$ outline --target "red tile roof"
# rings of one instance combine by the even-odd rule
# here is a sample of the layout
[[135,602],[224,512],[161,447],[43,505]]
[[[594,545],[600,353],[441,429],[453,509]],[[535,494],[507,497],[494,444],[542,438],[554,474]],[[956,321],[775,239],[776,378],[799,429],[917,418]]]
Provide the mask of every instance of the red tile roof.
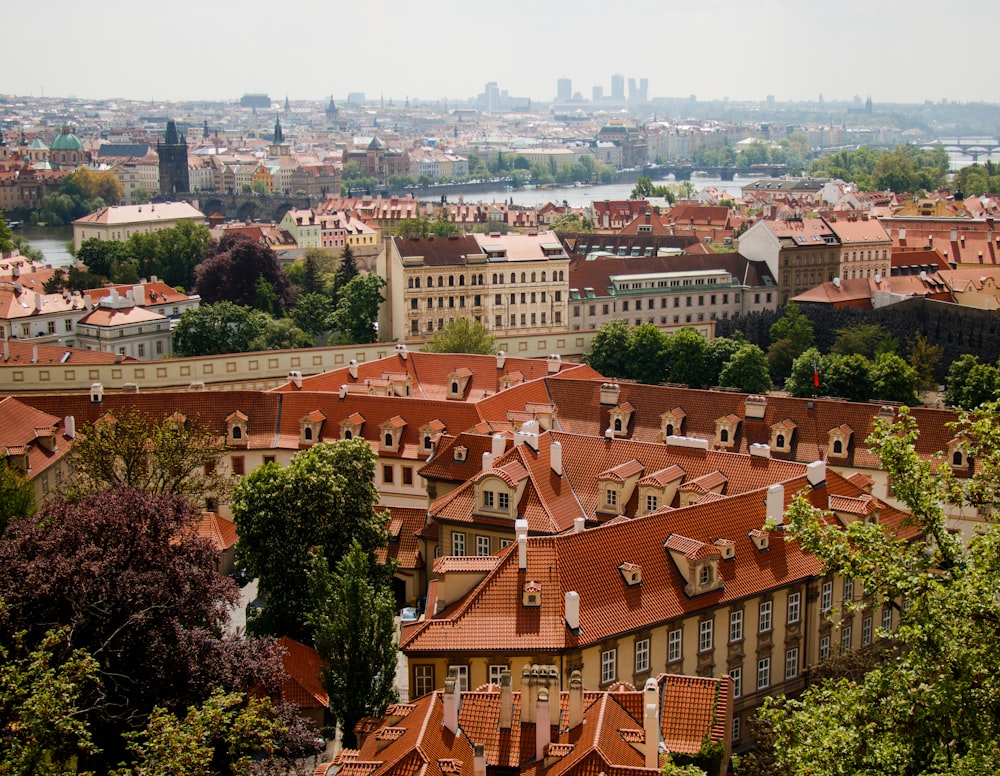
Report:
[[285,636],[278,640],[283,666],[287,676],[282,683],[281,690],[282,700],[291,703],[302,709],[327,707],[329,703],[327,692],[322,685],[321,674],[324,664],[316,650]]

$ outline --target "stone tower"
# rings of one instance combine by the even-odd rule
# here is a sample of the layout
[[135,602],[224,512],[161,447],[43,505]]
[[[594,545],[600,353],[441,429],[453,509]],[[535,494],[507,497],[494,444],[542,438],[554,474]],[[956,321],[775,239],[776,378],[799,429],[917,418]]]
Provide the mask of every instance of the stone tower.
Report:
[[156,143],[159,160],[160,190],[160,195],[173,195],[190,191],[186,140],[184,136],[178,134],[174,120],[167,121],[164,141]]

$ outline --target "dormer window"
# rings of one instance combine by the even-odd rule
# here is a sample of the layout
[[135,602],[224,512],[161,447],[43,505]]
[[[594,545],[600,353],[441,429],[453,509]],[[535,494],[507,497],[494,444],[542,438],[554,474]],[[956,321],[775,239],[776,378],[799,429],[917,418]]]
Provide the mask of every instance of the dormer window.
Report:
[[445,425],[440,419],[435,419],[419,428],[420,442],[420,446],[423,453],[429,455],[434,452],[437,442],[446,429]]
[[363,415],[358,412],[354,412],[340,423],[340,438],[343,440],[350,440],[362,436],[362,430],[365,419]]
[[461,367],[448,375],[448,389],[447,398],[452,399],[459,399],[464,398],[468,387],[471,381],[472,371],[466,367]]
[[522,603],[524,607],[533,608],[541,607],[541,584],[535,581],[524,582],[522,598]]
[[723,583],[718,571],[718,563],[722,554],[717,546],[676,534],[671,534],[667,539],[664,546],[686,583],[684,590],[687,595],[691,597],[723,588]]
[[230,435],[233,440],[238,440],[242,439],[243,435],[243,430],[239,425],[231,429]]
[[399,452],[401,448],[402,434],[407,422],[398,415],[391,418],[381,425],[380,430],[381,450],[389,452]]
[[628,402],[618,403],[609,413],[610,427],[614,436],[622,436],[626,435],[635,408]]
[[782,452],[786,453],[790,451],[792,437],[797,426],[791,419],[786,419],[771,426],[770,446],[773,452]]
[[948,442],[947,459],[953,469],[967,469],[970,465],[970,459],[964,448],[963,439],[960,437],[956,437]]
[[311,445],[320,440],[322,426],[327,416],[320,410],[314,410],[300,420],[300,444]]
[[718,446],[726,448],[730,448],[734,447],[737,430],[741,421],[740,417],[732,414],[716,419],[716,438]]
[[705,587],[711,583],[712,577],[712,568],[708,565],[702,565],[699,574],[699,587]]
[[848,454],[848,446],[854,429],[848,424],[843,424],[829,431],[828,437],[829,441],[828,454],[828,458],[842,459],[846,459]]
[[843,455],[843,441],[839,439],[834,441],[832,448],[832,453],[838,457]]
[[641,566],[630,562],[623,562],[618,568],[627,586],[632,587],[641,585],[642,579]]

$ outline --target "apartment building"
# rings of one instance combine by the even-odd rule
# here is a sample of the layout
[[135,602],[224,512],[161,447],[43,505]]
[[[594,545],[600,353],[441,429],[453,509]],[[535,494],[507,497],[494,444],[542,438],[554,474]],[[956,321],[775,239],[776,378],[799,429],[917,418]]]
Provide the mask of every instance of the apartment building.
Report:
[[164,202],[103,208],[73,221],[74,245],[77,251],[84,240],[94,238],[102,240],[125,241],[133,234],[139,233],[146,234],[176,226],[182,221],[205,222],[205,216],[191,205],[185,202]]
[[[842,248],[835,232],[824,219],[816,217],[794,217],[782,220],[759,220],[738,238],[739,253],[753,260],[765,262],[778,284],[781,304],[787,303],[789,299],[823,282],[831,281],[841,273]],[[886,256],[885,263],[887,272],[889,261]]]

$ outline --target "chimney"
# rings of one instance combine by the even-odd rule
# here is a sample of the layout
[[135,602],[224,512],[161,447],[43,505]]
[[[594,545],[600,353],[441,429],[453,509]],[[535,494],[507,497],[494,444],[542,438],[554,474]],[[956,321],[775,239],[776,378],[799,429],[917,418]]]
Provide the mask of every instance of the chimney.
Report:
[[906,240],[906,227],[900,227],[898,231],[898,238],[901,243]]
[[42,311],[43,301],[43,297],[41,293],[36,292],[34,296],[35,298],[35,308],[40,314]]
[[71,439],[75,439],[76,433],[75,416],[71,416],[64,417],[64,433],[67,438]]
[[527,543],[528,525],[527,520],[520,518],[515,521],[515,530],[518,546],[518,570],[522,572],[526,572],[527,562]]
[[600,404],[607,406],[616,406],[619,400],[620,388],[618,384],[614,383],[603,383],[600,387]]
[[506,669],[502,671],[500,679],[500,699],[499,728],[503,730],[508,730],[512,727],[513,717],[512,680],[510,670]]
[[451,672],[445,682],[445,687],[443,697],[443,712],[442,723],[451,733],[456,734],[458,729],[458,708],[459,704],[458,693],[456,690],[456,678]]
[[9,343],[7,339],[3,339],[3,360],[8,361],[10,357],[9,347]]
[[644,767],[652,769],[658,767],[659,746],[660,740],[659,709],[660,701],[657,681],[652,678],[646,680],[643,693],[644,703],[645,759]]
[[492,468],[493,462],[495,457],[493,453],[489,452],[484,452],[482,455],[482,471],[486,471]]
[[503,369],[505,364],[506,355],[504,351],[501,350],[496,353],[496,369]]
[[579,632],[580,628],[580,596],[578,592],[574,591],[567,591],[565,594],[565,618],[566,624],[569,630],[575,633]]
[[574,519],[574,532],[579,533],[585,531],[585,523],[586,521],[584,517],[578,517]]
[[486,776],[486,762],[484,745],[480,744],[474,744],[473,748],[474,756],[474,776]]
[[549,718],[549,694],[547,688],[541,688],[538,693],[537,700],[537,707],[535,723],[536,727],[536,761],[540,762],[544,760],[545,751],[551,740],[551,730]]
[[502,434],[498,433],[491,436],[491,454],[495,457],[499,457],[505,452],[506,446],[506,437]]
[[562,476],[563,471],[562,460],[562,448],[561,443],[557,441],[552,441],[550,448],[550,464],[553,472],[558,476]]
[[356,359],[351,359],[348,364],[348,372],[352,379],[357,380],[358,378],[358,363]]
[[32,354],[31,363],[38,363],[38,346],[33,344],[32,349]]
[[145,285],[134,285],[132,291],[132,297],[133,301],[136,305],[144,307],[146,303]]
[[807,478],[810,485],[815,489],[825,482],[826,474],[826,464],[821,459],[807,464]]
[[342,384],[339,389],[339,399],[344,400],[348,392],[348,387],[346,384]]
[[777,525],[783,525],[784,497],[784,488],[782,484],[777,483],[768,487],[766,497],[766,518],[768,522]]
[[102,383],[97,382],[92,384],[90,390],[90,400],[92,404],[102,404],[104,391]]
[[535,451],[538,452],[538,435],[537,431],[526,430],[529,424],[525,423],[523,428],[515,433],[515,445],[525,443]]
[[568,703],[568,727],[571,731],[583,723],[583,685],[582,674],[578,668],[571,673],[569,684]]
[[396,343],[394,348],[396,353],[400,356],[403,361],[406,361],[408,358],[408,352],[407,347],[405,343]]
[[950,242],[956,242],[958,239],[958,230],[956,229],[952,229],[950,233]]
[[559,354],[550,354],[547,358],[547,370],[548,374],[554,374],[559,372],[561,367],[561,358]]
[[302,389],[302,375],[301,371],[296,370],[288,371],[287,379],[298,389]]
[[525,665],[522,670],[520,701],[520,721],[522,725],[526,724],[530,724],[535,721],[535,717],[537,698],[537,666],[531,665]]

